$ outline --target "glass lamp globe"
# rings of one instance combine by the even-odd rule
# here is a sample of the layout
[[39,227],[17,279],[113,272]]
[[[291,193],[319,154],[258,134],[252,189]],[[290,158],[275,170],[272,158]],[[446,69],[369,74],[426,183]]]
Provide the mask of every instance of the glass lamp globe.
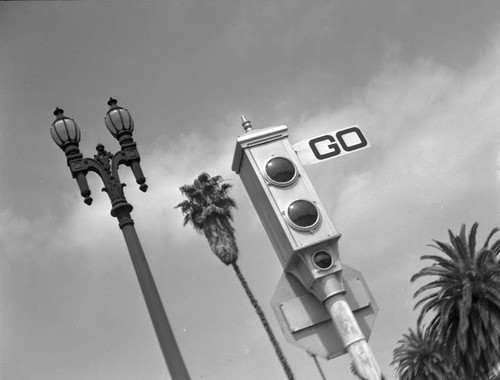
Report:
[[56,119],[52,124],[50,131],[52,137],[55,143],[63,150],[68,144],[72,144],[76,145],[80,142],[81,134],[79,128],[74,120],[65,116],[62,109],[57,108],[54,112]]
[[134,129],[134,122],[128,110],[124,108],[117,106],[117,100],[112,98],[111,97],[107,104],[111,107],[110,108],[105,117],[105,124],[107,128],[114,137],[118,137],[119,134],[123,132],[128,132],[132,133]]

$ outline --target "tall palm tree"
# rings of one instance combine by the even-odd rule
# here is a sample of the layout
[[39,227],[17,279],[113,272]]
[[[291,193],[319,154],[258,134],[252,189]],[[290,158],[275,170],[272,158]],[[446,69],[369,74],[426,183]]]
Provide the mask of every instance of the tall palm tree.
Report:
[[252,292],[237,263],[238,255],[238,249],[234,233],[234,229],[231,224],[232,218],[232,208],[236,207],[235,201],[227,194],[232,185],[223,182],[221,175],[212,177],[203,171],[194,181],[192,185],[187,184],[179,188],[181,192],[187,199],[176,206],[181,209],[184,216],[184,225],[191,224],[195,230],[205,235],[212,251],[224,264],[232,266],[246,294],[259,317],[264,328],[273,346],[288,379],[294,379],[293,374],[274,335],[265,315]]
[[476,235],[479,223],[474,223],[467,238],[465,225],[462,226],[458,236],[449,231],[450,244],[434,240],[436,248],[444,255],[423,255],[422,260],[433,260],[433,264],[424,268],[412,277],[412,282],[424,277],[432,276],[432,281],[418,289],[414,296],[417,297],[428,291],[416,304],[415,308],[421,307],[418,324],[421,324],[425,316],[430,314],[431,318],[428,329],[433,336],[440,340],[443,351],[447,356],[450,363],[455,363],[462,379],[488,379],[492,369],[497,365],[500,357],[500,267],[498,257],[500,250],[500,240],[495,241],[490,247],[490,240],[499,229],[495,228],[491,231],[482,247],[476,252]]
[[431,335],[431,329],[423,329],[420,325],[416,331],[409,329],[408,334],[403,334],[403,338],[398,341],[399,345],[394,351],[394,357],[391,365],[395,366],[400,380],[445,380],[458,379],[452,366],[448,364],[444,356],[441,352],[440,342]]

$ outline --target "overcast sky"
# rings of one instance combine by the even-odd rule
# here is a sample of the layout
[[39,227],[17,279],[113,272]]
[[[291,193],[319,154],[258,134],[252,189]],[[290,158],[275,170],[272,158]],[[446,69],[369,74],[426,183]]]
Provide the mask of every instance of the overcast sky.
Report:
[[[131,112],[137,126],[134,133],[142,158],[142,166],[150,187],[146,194],[139,191],[127,168],[121,168],[136,227],[192,379],[285,379],[271,346],[234,273],[213,256],[204,237],[183,225],[180,210],[172,208],[183,199],[177,189],[203,171],[221,175],[234,185],[231,193],[238,205],[234,220],[240,252],[240,266],[269,318],[297,379],[321,379],[310,356],[284,340],[269,303],[283,270],[237,175],[230,170],[236,137],[242,133],[239,117],[243,112],[256,128],[286,124],[291,143],[358,123],[371,142],[372,148],[305,168],[342,237],[339,244],[342,262],[363,272],[380,308],[369,343],[388,379],[396,378],[389,364],[402,333],[416,324],[412,296],[418,285],[408,281],[423,265],[418,258],[433,251],[427,245],[434,239],[446,240],[448,227],[457,232],[462,223],[480,222],[480,241],[499,223],[500,63],[500,7],[497,1],[260,1],[227,0],[0,2],[0,378],[7,380],[156,380],[169,378],[117,221],[109,215],[110,204],[96,175],[88,174],[95,201],[91,207],[85,206],[63,156],[48,134],[56,105],[77,121],[82,131],[81,152],[91,157],[100,141],[113,153],[119,147],[102,123],[110,95]],[[348,357],[319,361],[328,379],[351,380]]]

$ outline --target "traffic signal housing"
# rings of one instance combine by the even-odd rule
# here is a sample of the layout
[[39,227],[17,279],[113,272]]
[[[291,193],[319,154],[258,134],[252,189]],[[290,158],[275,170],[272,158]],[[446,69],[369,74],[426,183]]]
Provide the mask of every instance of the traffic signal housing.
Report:
[[243,135],[238,138],[232,165],[232,170],[239,174],[285,271],[297,277],[304,287],[315,294],[320,301],[335,293],[344,291],[339,276],[330,276],[341,271],[337,245],[340,235],[328,215],[294,150],[288,139],[288,128],[284,126],[275,126],[258,130],[250,129]]

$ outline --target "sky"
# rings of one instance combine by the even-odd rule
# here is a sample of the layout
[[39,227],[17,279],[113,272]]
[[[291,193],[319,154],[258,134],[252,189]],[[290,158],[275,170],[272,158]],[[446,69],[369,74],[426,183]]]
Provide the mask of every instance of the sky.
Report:
[[[412,284],[409,278],[425,265],[419,256],[432,253],[431,240],[447,240],[447,229],[457,232],[462,224],[480,223],[479,240],[484,239],[492,228],[499,226],[500,60],[500,8],[496,1],[356,1],[240,0],[112,1],[0,1],[0,321],[0,379],[5,380],[132,380],[169,378],[118,223],[109,213],[111,207],[97,175],[88,175],[95,203],[85,206],[60,150],[49,137],[53,109],[59,107],[82,128],[81,152],[91,157],[98,142],[114,153],[120,147],[103,125],[111,95],[133,115],[141,164],[150,189],[140,193],[127,167],[120,170],[136,227],[191,379],[280,379],[285,377],[263,329],[235,275],[212,254],[204,237],[182,223],[182,214],[173,207],[183,199],[177,187],[190,182],[202,171],[221,176],[233,186],[230,193],[237,203],[234,224],[240,252],[239,264],[266,314],[297,379],[322,379],[310,355],[285,340],[269,304],[283,271],[238,175],[230,170],[236,138],[243,133],[239,116],[244,113],[256,129],[287,124],[291,143],[357,124],[372,143],[369,149],[306,167],[310,178],[341,235],[339,245],[342,262],[362,272],[380,308],[369,343],[387,379],[396,379],[391,355],[403,333],[416,325],[413,294],[422,283]],[[346,355],[329,361],[318,359],[328,379],[352,380]]]

